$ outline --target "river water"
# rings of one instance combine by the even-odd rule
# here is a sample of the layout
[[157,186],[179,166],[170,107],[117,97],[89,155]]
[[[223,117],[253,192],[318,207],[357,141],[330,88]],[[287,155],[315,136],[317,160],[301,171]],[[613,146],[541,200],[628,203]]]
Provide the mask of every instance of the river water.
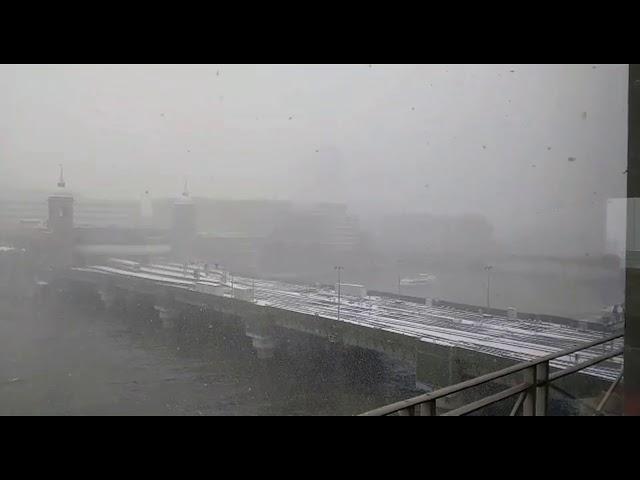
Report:
[[149,312],[118,314],[106,312],[93,306],[59,303],[42,309],[0,298],[0,415],[353,415],[418,393],[412,367],[391,360],[373,352],[333,345],[321,339],[293,338],[270,360],[258,360],[249,339],[240,332],[214,325],[210,332],[169,331],[159,328]]

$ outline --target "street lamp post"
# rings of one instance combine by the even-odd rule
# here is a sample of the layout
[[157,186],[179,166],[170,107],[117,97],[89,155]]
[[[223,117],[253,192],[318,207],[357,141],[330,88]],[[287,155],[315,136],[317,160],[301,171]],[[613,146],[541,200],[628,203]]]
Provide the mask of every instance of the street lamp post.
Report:
[[333,270],[337,271],[338,281],[338,286],[337,291],[338,295],[337,316],[337,320],[340,321],[340,317],[341,295],[341,271],[345,268],[341,266],[335,266]]
[[489,265],[484,267],[484,269],[487,273],[487,309],[491,308],[490,305],[490,277],[491,271],[494,267]]

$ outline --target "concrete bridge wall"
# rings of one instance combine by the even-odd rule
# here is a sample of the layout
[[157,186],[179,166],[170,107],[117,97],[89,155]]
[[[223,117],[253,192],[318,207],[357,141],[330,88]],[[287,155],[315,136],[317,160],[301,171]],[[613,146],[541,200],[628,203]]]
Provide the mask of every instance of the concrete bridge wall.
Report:
[[[216,320],[232,324],[244,331],[261,359],[271,358],[289,332],[321,338],[328,343],[360,348],[383,354],[412,366],[415,370],[416,387],[425,390],[435,389],[450,385],[513,365],[515,361],[460,348],[423,342],[415,338],[391,332],[364,327],[314,315],[309,315],[271,307],[233,298],[208,294],[185,288],[161,284],[146,280],[96,274],[92,272],[70,271],[57,277],[55,284],[58,290],[75,291],[98,298],[108,307],[140,308],[140,305],[149,305],[164,328],[179,328],[180,322],[184,322],[185,312],[194,309],[214,315]],[[558,383],[578,396],[582,392],[607,389],[609,383],[579,374]],[[520,379],[519,375],[514,375],[492,386],[488,386],[485,390],[518,383]],[[479,389],[466,398],[460,396],[443,405],[452,408],[480,393]]]

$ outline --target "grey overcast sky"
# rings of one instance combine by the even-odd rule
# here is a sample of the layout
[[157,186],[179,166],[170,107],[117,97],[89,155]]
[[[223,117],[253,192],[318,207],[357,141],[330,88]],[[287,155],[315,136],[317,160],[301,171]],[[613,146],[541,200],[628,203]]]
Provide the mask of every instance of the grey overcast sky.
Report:
[[91,196],[137,197],[148,188],[155,197],[178,194],[185,175],[195,196],[343,201],[360,213],[396,211],[449,213],[476,212],[486,215],[502,232],[530,224],[539,214],[587,208],[592,199],[625,196],[628,67],[624,65],[231,65],[78,65],[0,66],[0,187],[5,188],[50,189],[55,183],[58,163],[64,163],[70,189]]

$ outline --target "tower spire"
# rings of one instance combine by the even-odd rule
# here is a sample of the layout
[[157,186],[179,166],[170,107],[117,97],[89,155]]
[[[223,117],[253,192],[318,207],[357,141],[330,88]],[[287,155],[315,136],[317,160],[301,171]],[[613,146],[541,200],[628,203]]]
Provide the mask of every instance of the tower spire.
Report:
[[61,188],[65,188],[66,184],[64,180],[63,173],[63,165],[61,164],[59,165],[60,169],[60,174],[57,186]]

